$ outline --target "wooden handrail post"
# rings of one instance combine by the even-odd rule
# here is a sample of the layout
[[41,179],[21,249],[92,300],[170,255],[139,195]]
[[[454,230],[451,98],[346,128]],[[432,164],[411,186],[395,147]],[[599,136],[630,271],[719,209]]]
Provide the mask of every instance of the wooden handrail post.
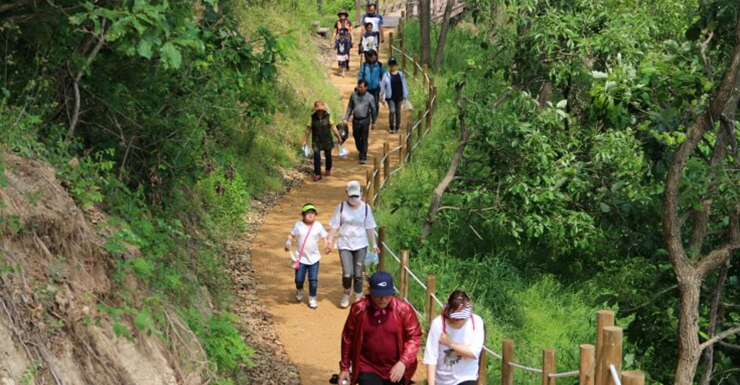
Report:
[[416,52],[413,55],[413,63],[412,61],[413,69],[413,76],[416,78],[418,75],[418,70],[419,68],[417,64],[419,60],[418,55]]
[[509,363],[514,361],[514,341],[511,339],[504,339],[502,345],[502,363],[501,370],[502,374],[501,381],[501,385],[513,385],[513,367]]
[[426,118],[426,127],[431,130],[432,116],[432,97],[433,96],[429,95],[426,102],[426,109],[427,113]]
[[[399,151],[398,168],[402,167],[405,161],[405,152],[406,144],[404,140],[404,135],[402,134],[400,135],[399,136]],[[408,122],[406,132],[408,133]]]
[[407,71],[407,50],[405,46],[402,46],[402,69],[403,71]]
[[372,198],[374,194],[373,193],[373,177],[371,169],[366,169],[366,178],[367,182],[366,195],[366,203],[372,207],[373,205]]
[[408,275],[406,269],[409,264],[409,250],[401,250],[401,254],[399,270],[399,292],[402,300],[408,298]]
[[596,333],[595,356],[595,363],[596,361],[594,377],[595,375],[595,385],[607,385],[599,381],[604,377],[600,374],[603,368],[600,366],[603,343],[603,329],[614,325],[614,312],[607,310],[597,311],[597,328]]
[[594,345],[588,344],[582,344],[580,346],[579,385],[594,385],[594,378],[595,356],[595,349]]
[[410,123],[407,125],[407,129],[406,146],[405,144],[407,155],[408,153],[408,161],[411,162],[413,158],[413,133],[411,128]]
[[432,321],[437,317],[437,311],[436,302],[433,295],[436,295],[436,277],[430,273],[427,277],[426,309],[427,323],[428,328],[431,328]]
[[374,195],[372,196],[373,204],[373,208],[376,203],[376,194],[378,199],[380,198],[381,188],[380,179],[381,181],[381,172],[378,158],[374,156],[373,161],[374,165],[373,170],[373,183],[374,187],[373,189]]
[[393,43],[394,33],[390,31],[389,35],[388,54],[388,58],[392,57],[393,55]]
[[610,371],[610,366],[614,365],[617,373],[621,376],[622,346],[622,342],[623,332],[621,327],[609,326],[603,329],[603,348],[601,349],[602,353],[600,357],[601,361],[597,363],[597,367],[601,368],[599,374],[601,382],[606,385],[616,385]]
[[555,349],[543,349],[542,370],[542,378],[541,385],[556,385],[556,378],[550,377],[550,374],[556,374],[556,364]]
[[428,92],[429,97],[431,97],[433,93],[434,84],[434,80],[431,76],[429,79]]
[[[422,72],[424,88],[428,87],[428,83],[427,79],[428,75],[428,64],[422,64]],[[424,76],[425,75],[427,76]]]
[[626,371],[622,373],[622,385],[644,385],[645,379],[645,374],[640,371]]
[[480,354],[479,363],[479,368],[477,385],[487,385],[487,369],[488,351],[482,350]]
[[439,105],[439,100],[437,100],[437,86],[434,86],[433,88],[432,97],[434,101],[432,108],[432,111],[435,113]]
[[377,245],[380,251],[378,255],[378,266],[377,271],[385,271],[385,253],[386,253],[384,245],[386,236],[386,231],[384,226],[380,226],[378,230],[378,238]]
[[383,179],[384,183],[387,183],[387,181],[390,175],[390,163],[391,165],[390,158],[391,154],[390,153],[390,145],[388,142],[384,142],[383,149]]
[[415,142],[420,143],[423,136],[424,126],[424,116],[422,111],[418,111],[418,118],[419,124],[417,128],[417,138]]

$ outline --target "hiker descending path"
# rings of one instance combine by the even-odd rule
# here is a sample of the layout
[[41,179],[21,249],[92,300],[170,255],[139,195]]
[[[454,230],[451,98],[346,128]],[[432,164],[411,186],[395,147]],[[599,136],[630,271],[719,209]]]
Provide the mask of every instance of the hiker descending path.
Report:
[[[399,142],[399,134],[388,134],[388,106],[381,105],[376,129],[369,134],[368,164],[360,165],[352,134],[344,145],[350,150],[349,158],[340,158],[335,147],[332,176],[315,183],[309,174],[302,185],[295,188],[281,200],[267,216],[253,243],[253,266],[261,283],[257,286],[259,296],[272,315],[275,329],[290,358],[299,367],[301,384],[325,384],[333,373],[338,373],[340,356],[340,336],[349,310],[340,308],[339,303],[342,297],[342,271],[338,251],[334,251],[321,259],[318,287],[318,309],[311,310],[305,302],[297,303],[295,297],[294,271],[290,258],[283,248],[287,234],[300,216],[302,205],[311,202],[318,210],[317,220],[326,225],[338,203],[346,198],[345,187],[350,180],[358,180],[364,186],[367,169],[372,169],[373,157],[380,158],[384,141],[394,146]],[[348,100],[356,85],[360,60],[356,46],[351,51],[350,69],[344,78],[336,75],[336,63],[327,69],[330,79],[336,86],[342,97],[343,111],[331,111],[332,117],[337,123],[341,122]],[[387,46],[382,45],[380,61],[387,64]],[[397,157],[392,158],[393,165],[397,162]],[[284,383],[279,379],[275,379],[275,383]]]

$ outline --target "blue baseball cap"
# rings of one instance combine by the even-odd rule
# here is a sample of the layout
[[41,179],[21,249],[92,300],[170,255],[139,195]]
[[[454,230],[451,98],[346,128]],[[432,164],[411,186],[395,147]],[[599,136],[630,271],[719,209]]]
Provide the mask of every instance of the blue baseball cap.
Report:
[[369,279],[371,295],[375,297],[393,296],[395,294],[394,289],[392,276],[388,272],[381,271],[372,275]]

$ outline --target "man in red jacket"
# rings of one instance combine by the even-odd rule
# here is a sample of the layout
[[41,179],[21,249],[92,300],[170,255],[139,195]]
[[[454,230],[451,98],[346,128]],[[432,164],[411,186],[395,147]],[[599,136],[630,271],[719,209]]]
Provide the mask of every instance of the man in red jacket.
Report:
[[373,385],[406,385],[410,383],[417,367],[417,356],[421,340],[421,328],[414,310],[409,303],[394,297],[393,279],[391,275],[385,272],[377,272],[369,278],[371,294],[354,304],[351,308],[343,330],[341,347],[340,376],[340,384],[346,380],[348,384]]

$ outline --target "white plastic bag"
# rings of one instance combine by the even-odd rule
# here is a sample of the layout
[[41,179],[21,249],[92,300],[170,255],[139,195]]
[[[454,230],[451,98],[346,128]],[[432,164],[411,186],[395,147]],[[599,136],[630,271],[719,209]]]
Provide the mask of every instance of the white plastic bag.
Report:
[[372,253],[368,251],[366,254],[364,263],[366,266],[371,265],[377,265],[379,261],[379,257],[377,253]]
[[305,143],[302,147],[302,149],[306,158],[310,157],[311,153],[311,151],[310,147],[306,144]]
[[403,109],[407,111],[411,111],[413,110],[413,106],[410,100],[405,100],[403,105]]
[[340,144],[339,147],[339,156],[343,158],[346,158],[349,154],[349,150],[342,144]]

